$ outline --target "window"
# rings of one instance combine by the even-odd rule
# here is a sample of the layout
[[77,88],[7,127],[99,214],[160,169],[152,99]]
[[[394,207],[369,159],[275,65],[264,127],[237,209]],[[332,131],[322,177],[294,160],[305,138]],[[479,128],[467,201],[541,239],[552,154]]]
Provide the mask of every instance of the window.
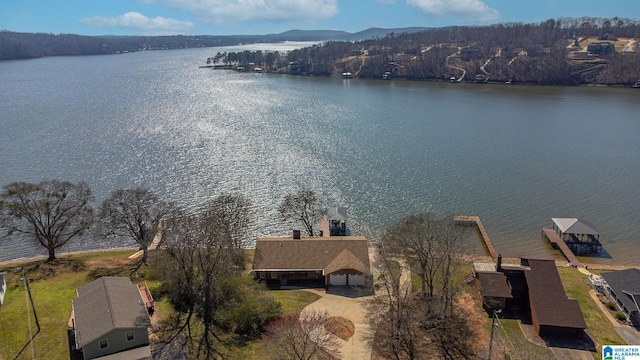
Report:
[[273,279],[277,279],[278,277],[278,276],[277,272],[271,272],[271,278]]
[[130,331],[126,333],[126,338],[128,342],[131,341],[135,340],[134,333],[133,331]]
[[108,340],[106,339],[102,339],[101,341],[100,339],[99,346],[101,350],[103,349],[106,349],[108,346]]
[[266,277],[266,272],[259,272],[259,275],[260,279],[265,279]]

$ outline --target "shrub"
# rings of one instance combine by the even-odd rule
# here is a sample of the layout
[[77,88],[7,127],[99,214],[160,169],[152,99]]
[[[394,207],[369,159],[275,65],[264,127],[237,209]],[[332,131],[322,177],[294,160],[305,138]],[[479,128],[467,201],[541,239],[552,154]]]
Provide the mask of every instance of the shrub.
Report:
[[617,308],[616,304],[613,302],[612,301],[608,301],[605,305],[608,309],[612,310],[616,310]]
[[623,321],[627,320],[627,319],[626,315],[622,312],[621,311],[617,311],[615,314],[615,318],[621,321]]

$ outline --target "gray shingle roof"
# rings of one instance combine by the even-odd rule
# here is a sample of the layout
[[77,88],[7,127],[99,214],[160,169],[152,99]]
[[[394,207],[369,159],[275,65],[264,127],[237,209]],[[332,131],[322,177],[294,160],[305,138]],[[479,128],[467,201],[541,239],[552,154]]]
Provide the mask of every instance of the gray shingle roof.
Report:
[[294,240],[290,238],[262,238],[257,240],[253,264],[253,271],[282,271],[291,270],[310,271],[323,270],[325,275],[341,269],[352,269],[369,274],[368,244],[365,237],[348,237],[322,238],[303,238],[299,240]]
[[73,302],[76,336],[76,341],[79,348],[96,340],[114,329],[123,328],[151,328],[151,322],[138,288],[126,277],[103,277],[77,289],[78,297]]
[[[602,277],[627,309],[631,310],[638,309],[637,301],[640,300],[640,270],[633,268],[631,269],[602,273]],[[634,297],[636,298],[634,302]]]

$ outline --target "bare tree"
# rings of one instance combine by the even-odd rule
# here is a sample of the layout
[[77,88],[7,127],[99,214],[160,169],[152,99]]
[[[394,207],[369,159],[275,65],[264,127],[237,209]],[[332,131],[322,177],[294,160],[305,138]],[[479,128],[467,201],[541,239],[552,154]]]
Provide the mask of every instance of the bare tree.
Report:
[[329,318],[329,312],[313,311],[306,311],[300,314],[292,315],[287,315],[275,320],[267,326],[266,337],[267,354],[276,359],[308,360],[317,359],[335,359],[339,358],[339,353],[338,349],[339,341],[337,337],[325,330],[324,326]]
[[318,197],[314,191],[310,190],[301,190],[294,194],[285,196],[284,200],[280,205],[278,209],[281,215],[283,221],[296,222],[301,222],[309,236],[314,236],[314,227],[324,215],[325,209],[323,201]]
[[[376,264],[376,295],[371,300],[369,306],[370,317],[373,326],[377,329],[374,341],[377,351],[386,358],[405,359],[421,359],[430,358],[461,359],[470,358],[473,354],[470,327],[459,308],[454,311],[456,305],[456,297],[461,286],[455,278],[462,256],[457,252],[463,250],[463,235],[455,225],[452,217],[438,219],[426,213],[408,218],[390,228],[380,248]],[[410,273],[412,272],[421,278],[421,292],[415,293],[411,292]]]
[[93,209],[90,205],[94,198],[90,189],[84,181],[77,184],[65,181],[48,180],[37,183],[15,182],[3,187],[3,191],[0,195],[0,225],[6,229],[9,235],[21,234],[36,240],[42,246],[48,250],[48,261],[56,260],[55,251],[73,238],[81,235],[91,226]]
[[251,211],[251,202],[245,196],[238,194],[222,194],[205,203],[201,208],[201,216],[209,221],[219,235],[234,248],[240,250],[248,246],[249,239],[248,231],[253,219],[253,215]]
[[460,266],[462,257],[466,251],[465,235],[462,229],[456,226],[452,216],[447,216],[441,219],[436,218],[433,214],[426,213],[410,216],[390,228],[383,239],[385,246],[389,251],[401,257],[410,264],[412,271],[420,278],[422,296],[430,298],[437,294],[444,297],[444,305],[449,306],[455,293],[452,276]]
[[171,212],[175,208],[172,204],[161,200],[152,191],[140,188],[134,189],[120,189],[112,192],[110,196],[101,204],[99,211],[99,218],[102,223],[104,232],[120,236],[128,237],[136,241],[143,251],[143,256],[139,264],[147,264],[148,254],[148,249],[160,231],[162,219]]
[[367,306],[371,327],[376,330],[374,336],[371,340],[375,352],[384,358],[400,360],[401,359],[420,359],[420,354],[426,351],[429,344],[426,332],[419,325],[415,311],[421,310],[416,305],[411,289],[410,275],[408,269],[403,260],[399,260],[386,252],[384,247],[380,247],[375,262],[376,268],[373,273],[377,274],[374,285],[377,289],[376,295],[368,300]]
[[[230,335],[255,336],[265,323],[281,314],[280,305],[271,299],[261,295],[253,282],[239,277],[241,269],[238,267],[239,255],[243,251],[237,246],[245,242],[231,234],[242,234],[246,230],[234,228],[247,226],[249,219],[243,211],[227,213],[228,208],[237,209],[238,203],[246,204],[243,198],[222,196],[211,201],[195,214],[182,214],[167,220],[163,242],[166,255],[160,268],[164,279],[163,286],[170,300],[177,311],[173,323],[169,326],[174,338],[185,338],[190,351],[190,357],[197,359],[206,359],[222,357]],[[241,214],[240,219],[233,214]]]

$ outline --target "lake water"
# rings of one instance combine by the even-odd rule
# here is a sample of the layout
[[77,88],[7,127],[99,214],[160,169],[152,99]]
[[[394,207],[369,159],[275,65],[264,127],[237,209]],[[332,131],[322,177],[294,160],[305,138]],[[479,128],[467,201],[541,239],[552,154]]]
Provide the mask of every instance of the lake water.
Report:
[[[389,225],[410,214],[427,211],[480,216],[498,252],[506,256],[561,257],[540,238],[541,227],[552,225],[550,217],[578,217],[589,221],[599,228],[605,252],[587,262],[640,265],[640,93],[637,89],[585,87],[542,87],[300,77],[199,69],[206,58],[226,49],[207,49],[143,52],[109,56],[58,57],[24,61],[0,62],[0,184],[56,178],[90,183],[99,203],[114,189],[143,186],[185,207],[193,207],[223,192],[239,192],[251,198],[256,219],[252,236],[288,235],[291,228],[280,223],[276,208],[284,196],[303,188],[314,189],[330,203],[349,206],[352,232],[377,240]],[[0,261],[45,252],[29,243],[6,240],[0,244]],[[68,247],[67,251],[114,245],[93,238]]]

